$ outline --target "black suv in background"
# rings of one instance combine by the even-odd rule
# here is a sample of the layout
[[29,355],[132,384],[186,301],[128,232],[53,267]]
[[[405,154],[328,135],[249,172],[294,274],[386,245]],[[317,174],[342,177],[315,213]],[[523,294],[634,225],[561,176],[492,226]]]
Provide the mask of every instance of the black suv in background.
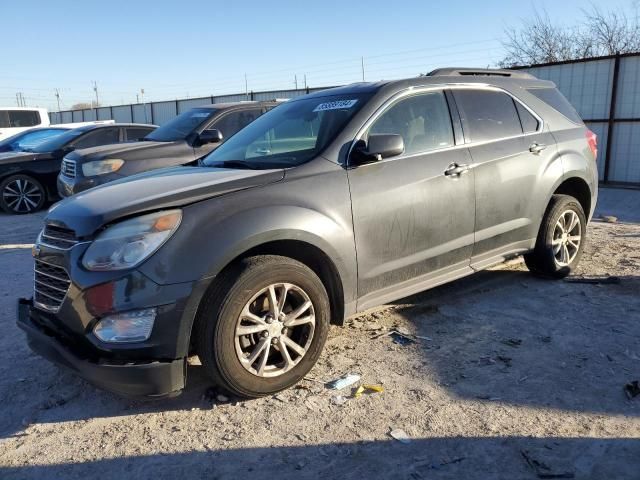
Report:
[[264,113],[277,105],[278,101],[268,101],[258,102],[249,101],[243,102],[211,104],[189,110],[179,115],[148,135],[136,144],[105,146],[72,153],[65,157],[57,184],[59,196],[67,197],[98,185],[104,184],[136,173],[164,167],[189,164],[203,157],[219,146],[222,142],[250,123]]
[[235,394],[248,397],[264,396],[291,386],[306,375],[320,356],[331,323],[341,324],[345,317],[479,271],[522,253],[530,271],[548,278],[564,278],[578,265],[597,197],[596,138],[553,84],[520,72],[447,69],[420,78],[378,83],[361,83],[314,93],[284,103],[252,122],[196,165],[147,172],[64,200],[48,213],[34,248],[35,272],[33,299],[20,299],[18,325],[27,332],[30,348],[102,387],[123,394],[145,396],[176,394],[185,386],[188,356],[196,352],[212,380]]
[[157,126],[141,124],[120,124],[111,123],[89,125],[69,130],[23,151],[0,154],[0,207],[9,214],[25,214],[40,210],[47,200],[57,200],[56,187],[56,179],[60,170],[62,159],[65,155],[75,150],[109,144],[133,141],[145,136],[154,130]]

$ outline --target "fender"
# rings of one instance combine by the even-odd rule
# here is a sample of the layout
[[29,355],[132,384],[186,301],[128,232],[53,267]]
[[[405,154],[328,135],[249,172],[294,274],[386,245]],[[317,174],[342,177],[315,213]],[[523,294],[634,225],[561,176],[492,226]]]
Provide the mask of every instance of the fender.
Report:
[[[270,242],[281,240],[292,240],[304,242],[321,250],[333,263],[342,281],[345,305],[355,301],[356,289],[356,268],[355,247],[351,225],[342,223],[339,218],[331,218],[326,214],[307,207],[279,205],[251,208],[238,211],[238,205],[231,205],[230,200],[236,195],[231,195],[222,202],[205,201],[184,208],[182,226],[163,248],[170,251],[152,257],[139,268],[156,283],[163,284],[212,280],[224,268],[235,259],[250,250]],[[351,208],[346,204],[345,209]]]

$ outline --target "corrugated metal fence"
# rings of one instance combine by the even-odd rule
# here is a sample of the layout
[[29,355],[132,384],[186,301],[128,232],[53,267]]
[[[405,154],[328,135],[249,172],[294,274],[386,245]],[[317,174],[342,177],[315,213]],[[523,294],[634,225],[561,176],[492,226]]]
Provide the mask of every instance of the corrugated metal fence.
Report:
[[202,105],[218,103],[243,101],[248,100],[271,100],[277,98],[292,98],[329,87],[315,88],[258,92],[250,92],[246,94],[235,94],[219,96],[213,96],[165,101],[142,104],[131,104],[70,111],[50,112],[50,119],[52,124],[68,123],[112,119],[118,122],[150,123],[161,125],[188,109]]
[[[539,78],[553,81],[578,111],[589,127],[598,135],[599,143],[598,165],[601,182],[612,184],[640,185],[640,54],[620,55],[521,67]],[[286,90],[216,96],[140,104],[124,105],[91,109],[50,113],[51,123],[68,123],[95,120],[112,119],[118,122],[154,123],[160,125],[188,109],[199,105],[247,100],[268,100],[276,98],[292,98],[325,88]]]
[[598,165],[601,181],[605,183],[625,185],[640,185],[640,54],[626,54],[598,58],[536,65],[522,68],[539,78],[553,81],[574,106],[590,128],[598,137]]

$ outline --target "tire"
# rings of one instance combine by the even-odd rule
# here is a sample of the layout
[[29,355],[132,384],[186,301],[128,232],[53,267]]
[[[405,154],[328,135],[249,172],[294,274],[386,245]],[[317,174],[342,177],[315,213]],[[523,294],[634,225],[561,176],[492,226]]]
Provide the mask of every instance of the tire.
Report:
[[46,192],[41,183],[34,178],[27,175],[20,174],[11,176],[3,180],[0,184],[0,207],[6,212],[10,214],[28,214],[39,210],[43,207],[46,200]]
[[[317,362],[327,337],[329,328],[330,308],[327,292],[318,276],[305,265],[287,257],[266,255],[245,258],[224,271],[206,293],[199,310],[194,331],[196,350],[205,369],[217,385],[240,397],[255,398],[275,393],[292,386],[304,377]],[[273,291],[277,301],[272,303],[278,306],[284,293],[285,305],[273,312],[269,299],[269,286],[274,286]],[[300,312],[296,324],[292,324],[296,310]],[[281,310],[285,316],[278,315]],[[252,332],[245,335],[241,332]]]
[[586,227],[587,223],[585,214],[578,200],[568,195],[553,195],[542,222],[533,252],[524,255],[525,263],[530,271],[539,276],[558,279],[563,278],[570,274],[578,264],[581,257],[586,239]]

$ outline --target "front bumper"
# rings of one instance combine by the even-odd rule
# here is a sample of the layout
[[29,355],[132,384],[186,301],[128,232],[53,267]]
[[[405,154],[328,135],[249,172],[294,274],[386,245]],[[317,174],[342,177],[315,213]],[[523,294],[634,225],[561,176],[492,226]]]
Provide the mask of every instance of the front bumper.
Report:
[[39,321],[42,314],[34,307],[31,299],[19,299],[17,325],[26,332],[29,346],[35,352],[51,362],[69,369],[88,381],[101,388],[123,396],[144,397],[159,397],[176,395],[184,388],[186,380],[186,362],[184,358],[168,361],[157,361],[130,363],[112,363],[85,358],[72,350],[72,347],[65,342],[65,338],[58,336]]
[[122,176],[114,174],[109,174],[93,177],[84,177],[78,176],[74,178],[68,177],[60,173],[57,178],[57,190],[60,197],[65,198],[89,189],[122,178]]

